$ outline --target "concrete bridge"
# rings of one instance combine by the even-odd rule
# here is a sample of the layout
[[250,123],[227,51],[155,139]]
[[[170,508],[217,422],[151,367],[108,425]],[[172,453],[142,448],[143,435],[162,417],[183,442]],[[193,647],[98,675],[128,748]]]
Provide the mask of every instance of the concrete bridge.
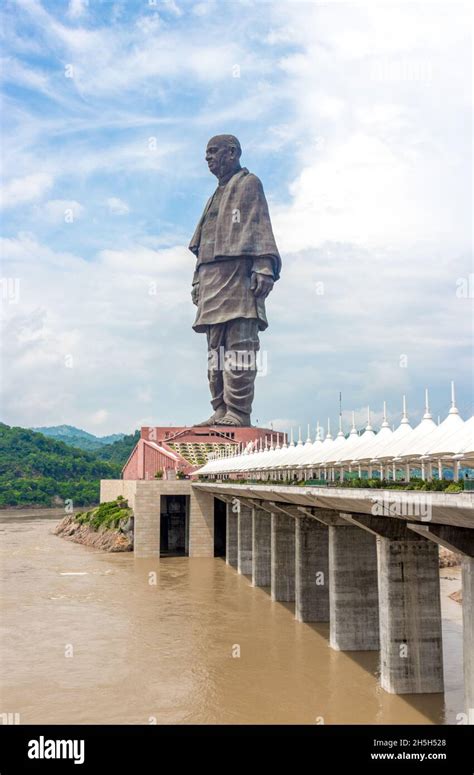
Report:
[[129,498],[135,514],[135,553],[140,557],[160,556],[160,514],[163,521],[163,501],[175,492],[188,499],[185,555],[196,557],[215,555],[216,513],[225,511],[225,560],[230,567],[251,578],[253,586],[269,588],[273,601],[294,602],[295,618],[300,622],[329,622],[329,646],[342,651],[380,650],[380,684],[385,691],[398,694],[444,692],[438,549],[440,545],[462,554],[463,631],[465,710],[470,723],[474,721],[474,493],[455,493],[291,486],[264,484],[235,484],[229,481],[199,483],[188,481],[172,482],[103,480],[102,501],[123,494]]
[[270,587],[272,600],[294,602],[296,620],[303,622],[330,622],[330,647],[342,651],[380,650],[381,684],[386,691],[397,694],[443,692],[443,671],[438,544],[462,554],[465,709],[472,719],[474,700],[474,498],[468,493],[445,495],[437,492],[352,491],[337,489],[208,483],[193,485],[196,489],[209,492],[227,503],[226,562],[240,573],[251,576],[253,586]]

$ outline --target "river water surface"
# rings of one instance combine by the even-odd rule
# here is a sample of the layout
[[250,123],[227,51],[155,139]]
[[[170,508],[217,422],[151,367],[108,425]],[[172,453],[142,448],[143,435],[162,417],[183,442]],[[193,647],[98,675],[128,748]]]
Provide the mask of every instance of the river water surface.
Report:
[[1,712],[20,713],[20,723],[107,723],[111,724],[224,723],[382,723],[395,724],[456,722],[456,714],[463,712],[461,606],[446,595],[460,586],[458,569],[442,570],[443,618],[446,695],[390,696],[378,686],[378,653],[339,653],[328,647],[328,625],[301,624],[294,620],[292,604],[272,603],[267,591],[253,588],[221,559],[168,558],[155,561],[133,559],[133,554],[106,554],[51,535],[57,519],[30,516],[0,517],[2,586],[1,657]]

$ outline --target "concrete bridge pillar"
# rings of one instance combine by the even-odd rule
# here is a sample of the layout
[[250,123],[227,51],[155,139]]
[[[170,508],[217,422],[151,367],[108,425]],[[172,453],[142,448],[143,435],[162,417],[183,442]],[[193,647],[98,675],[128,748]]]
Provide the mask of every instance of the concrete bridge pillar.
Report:
[[329,621],[329,572],[328,549],[328,527],[309,517],[301,517],[296,520],[295,557],[296,564],[295,573],[295,615],[297,620],[303,622],[316,622]]
[[425,539],[415,540],[394,540],[384,537],[378,537],[378,556],[380,612],[381,670],[381,687],[392,694],[443,692],[443,669],[438,547]]
[[265,587],[271,585],[271,515],[261,509],[254,507],[253,512],[252,541],[252,585],[258,587]]
[[443,546],[451,551],[460,552],[462,556],[462,596],[464,685],[465,708],[469,724],[474,724],[474,531],[470,528],[437,524],[424,525],[410,524],[410,530],[439,545]]
[[282,514],[271,513],[271,596],[274,601],[290,602],[295,600],[295,519]]
[[357,526],[329,526],[329,592],[330,614],[330,646],[337,650],[377,650],[379,646],[379,624],[376,539]]
[[236,510],[233,502],[227,502],[226,507],[226,564],[236,568],[238,567],[238,519]]
[[381,685],[387,691],[394,694],[417,693],[434,693],[443,691],[442,640],[438,550],[434,543],[408,529],[404,521],[393,517],[387,517],[354,514],[348,515],[351,522],[359,525],[377,540],[380,623]]
[[137,485],[134,503],[134,554],[137,558],[160,557],[160,543],[161,495],[160,488],[153,483],[138,481]]
[[245,575],[252,575],[252,509],[248,506],[239,501],[237,517],[238,527],[238,573]]
[[[210,493],[199,491],[191,488],[189,507],[189,557],[214,557],[214,496]],[[164,484],[172,484],[167,482]]]
[[470,724],[474,724],[474,558],[469,556],[464,556],[462,561],[463,629],[463,645],[464,677],[465,705]]

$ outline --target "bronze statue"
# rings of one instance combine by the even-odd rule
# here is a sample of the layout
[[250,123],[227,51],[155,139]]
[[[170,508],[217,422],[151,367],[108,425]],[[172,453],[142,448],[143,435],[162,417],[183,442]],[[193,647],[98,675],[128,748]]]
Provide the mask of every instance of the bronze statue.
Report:
[[273,234],[266,200],[260,179],[240,165],[241,147],[237,138],[232,135],[217,135],[208,142],[205,157],[210,170],[218,179],[218,187],[207,203],[189,246],[197,258],[193,280],[192,299],[198,310],[193,327],[197,333],[206,333],[208,346],[208,375],[213,415],[199,425],[249,426],[257,370],[258,332],[267,328],[268,324],[265,311],[265,301],[280,273],[281,261]]

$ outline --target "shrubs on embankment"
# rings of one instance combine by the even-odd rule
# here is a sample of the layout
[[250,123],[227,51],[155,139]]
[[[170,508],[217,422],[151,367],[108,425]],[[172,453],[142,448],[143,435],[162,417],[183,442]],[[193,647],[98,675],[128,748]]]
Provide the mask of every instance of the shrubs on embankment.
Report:
[[116,500],[104,503],[85,512],[65,517],[55,528],[54,533],[68,540],[110,552],[133,551],[133,514],[132,509],[128,507],[128,502],[120,496]]
[[[468,489],[465,485],[465,480],[460,479],[458,483],[448,479],[434,480],[411,479],[410,482],[387,480],[376,478],[354,478],[346,479],[342,482],[338,480],[333,481],[308,479],[309,480],[283,479],[279,480],[246,478],[231,478],[222,480],[222,484],[249,484],[279,486],[320,487],[333,487],[414,491],[435,491],[449,493],[458,493]],[[202,475],[198,475],[198,480],[203,482],[211,482],[212,478]]]
[[[337,481],[328,483],[335,487],[357,488],[382,489],[388,489],[413,491],[436,491],[450,493],[462,492],[464,488],[463,481],[455,482],[445,479],[422,480],[421,478],[414,478],[409,481],[411,482],[387,480],[376,478],[363,478],[355,477],[351,479],[346,479],[342,482]],[[298,482],[299,485],[310,485],[311,480],[304,482]]]

